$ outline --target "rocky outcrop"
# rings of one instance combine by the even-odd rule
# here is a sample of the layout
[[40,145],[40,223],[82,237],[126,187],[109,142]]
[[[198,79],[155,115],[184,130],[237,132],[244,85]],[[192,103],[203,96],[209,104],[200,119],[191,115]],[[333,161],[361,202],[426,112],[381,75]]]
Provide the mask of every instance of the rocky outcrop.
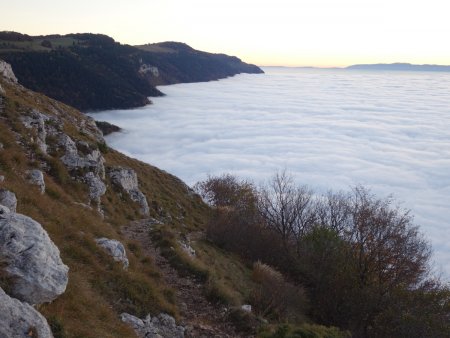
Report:
[[132,327],[136,333],[138,337],[143,338],[180,338],[184,337],[184,333],[185,329],[181,326],[177,326],[174,318],[169,315],[162,313],[156,316],[152,317],[149,315],[143,320],[131,315],[126,313],[122,313],[121,316],[122,321],[126,323]]
[[0,216],[0,254],[5,262],[6,266],[5,270],[14,280],[11,290],[10,295],[22,301],[28,302],[30,304],[39,304],[52,301],[65,291],[68,281],[68,267],[61,261],[59,250],[51,240],[46,232],[39,223],[26,216],[12,212],[5,211]]
[[35,141],[41,151],[45,154],[47,154],[47,149],[48,147],[46,143],[47,134],[55,134],[57,131],[60,124],[56,118],[48,116],[42,113],[37,110],[32,110],[30,113],[21,117],[21,121],[26,128],[36,130],[37,137],[36,137]]
[[108,169],[108,174],[110,178],[112,183],[117,187],[123,190],[128,194],[132,201],[136,202],[141,206],[140,211],[142,215],[147,216],[149,215],[149,207],[145,195],[139,190],[138,183],[137,175],[135,171],[129,168],[121,167],[113,167]]
[[84,177],[84,181],[87,185],[89,189],[89,196],[91,201],[93,201],[99,205],[100,203],[100,198],[104,195],[106,191],[106,187],[104,183],[98,175],[96,175],[92,172],[88,172]]
[[0,205],[6,206],[12,212],[16,212],[17,204],[17,200],[16,195],[12,192],[4,189],[0,189]]
[[16,299],[9,297],[0,287],[0,337],[11,338],[40,337],[38,338],[53,338],[53,335],[49,326],[45,318],[31,306],[27,303],[23,303]]
[[61,156],[61,160],[69,170],[73,172],[86,171],[86,172],[90,171],[97,175],[103,179],[105,176],[104,159],[101,153],[98,149],[93,148],[85,142],[81,141],[76,144],[67,134],[60,134],[60,144],[65,150],[65,155]]
[[116,240],[104,238],[99,238],[95,240],[97,244],[98,245],[104,249],[112,256],[115,261],[122,262],[123,266],[124,269],[128,269],[129,263],[126,253],[125,249],[122,243]]
[[42,195],[45,191],[45,186],[44,175],[42,171],[37,169],[35,169],[27,171],[27,178],[30,183],[39,187],[41,193]]
[[0,76],[1,76],[5,79],[13,83],[18,83],[18,81],[11,67],[11,65],[2,60],[0,60]]

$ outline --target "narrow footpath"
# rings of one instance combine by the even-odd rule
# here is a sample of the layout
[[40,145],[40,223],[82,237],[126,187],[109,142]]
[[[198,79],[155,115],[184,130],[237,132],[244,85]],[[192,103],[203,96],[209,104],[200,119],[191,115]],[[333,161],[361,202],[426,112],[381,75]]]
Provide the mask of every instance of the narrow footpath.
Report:
[[236,332],[234,327],[227,319],[227,308],[218,304],[214,304],[208,301],[205,296],[205,285],[190,276],[180,276],[177,272],[161,254],[160,251],[152,241],[150,235],[150,231],[153,219],[145,219],[130,223],[122,228],[122,233],[129,239],[134,240],[140,243],[144,254],[150,256],[155,264],[161,270],[162,278],[167,285],[174,289],[176,296],[176,302],[180,310],[181,320],[178,324],[186,327],[185,337],[191,337],[200,338],[204,337],[231,338],[244,337]]

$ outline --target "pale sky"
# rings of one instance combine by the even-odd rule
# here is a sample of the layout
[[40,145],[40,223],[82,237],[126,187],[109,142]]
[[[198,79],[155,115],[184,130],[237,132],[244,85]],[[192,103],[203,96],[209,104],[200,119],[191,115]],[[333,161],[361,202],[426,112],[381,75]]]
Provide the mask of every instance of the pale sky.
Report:
[[450,45],[447,40],[450,33],[450,1],[446,0],[249,0],[81,0],[74,1],[53,0],[0,0],[0,30],[13,30],[31,35],[88,32],[107,34],[122,43],[139,44],[167,41],[182,41],[197,49],[213,52],[221,52],[237,56],[245,61],[261,65],[309,66],[344,66],[357,63],[401,62],[443,64],[450,64]]

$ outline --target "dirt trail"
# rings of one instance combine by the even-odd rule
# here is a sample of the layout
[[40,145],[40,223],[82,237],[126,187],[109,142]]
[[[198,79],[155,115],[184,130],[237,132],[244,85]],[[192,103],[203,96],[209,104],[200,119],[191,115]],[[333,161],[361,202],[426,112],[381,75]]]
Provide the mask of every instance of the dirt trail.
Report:
[[152,218],[133,222],[122,228],[122,233],[128,238],[140,242],[144,254],[150,256],[161,271],[162,277],[166,284],[173,288],[176,293],[176,301],[180,310],[181,320],[179,324],[186,328],[186,337],[215,337],[219,338],[236,337],[244,337],[236,332],[232,324],[228,322],[226,314],[226,308],[217,304],[213,304],[207,300],[204,294],[204,285],[191,276],[180,276],[177,272],[161,254],[160,251],[151,240],[149,232],[152,225]]

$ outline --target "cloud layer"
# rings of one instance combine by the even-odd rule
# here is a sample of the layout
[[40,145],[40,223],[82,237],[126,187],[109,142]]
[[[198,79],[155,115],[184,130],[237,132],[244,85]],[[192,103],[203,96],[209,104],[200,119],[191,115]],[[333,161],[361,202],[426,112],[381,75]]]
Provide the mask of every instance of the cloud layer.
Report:
[[295,175],[299,183],[307,184],[320,191],[331,189],[347,189],[351,185],[362,183],[381,196],[391,194],[415,215],[415,220],[433,243],[437,263],[450,277],[450,74],[438,73],[372,72],[267,68],[265,75],[242,75],[216,82],[164,86],[160,88],[167,96],[153,99],[154,104],[140,109],[111,111],[93,114],[96,119],[108,121],[123,128],[124,132],[108,136],[108,143],[120,151],[173,173],[191,185],[209,174],[234,173],[260,182],[267,179],[277,170],[286,168]]

